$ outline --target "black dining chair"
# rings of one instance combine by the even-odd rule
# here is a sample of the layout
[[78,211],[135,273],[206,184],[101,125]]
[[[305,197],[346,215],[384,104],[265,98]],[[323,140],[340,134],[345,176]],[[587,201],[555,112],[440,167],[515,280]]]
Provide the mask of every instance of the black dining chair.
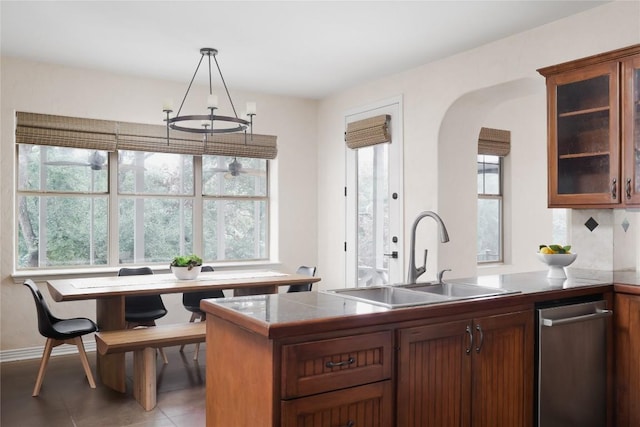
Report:
[[[312,291],[312,283],[306,283],[304,284],[290,285],[286,293]],[[309,277],[314,277],[316,272],[316,267],[305,266],[301,266],[297,269],[296,273],[302,275],[311,276]]]
[[[202,299],[215,298],[224,298],[225,296],[222,290],[208,290],[202,291],[187,292],[183,293],[182,301],[185,309],[192,313],[189,322],[195,322],[196,320],[203,321],[206,319],[206,315],[200,308],[200,302]],[[202,266],[201,272],[212,272],[215,270],[210,266]],[[200,343],[196,343],[196,348],[193,361],[198,359]],[[181,353],[184,349],[185,345],[181,345],[180,349]]]
[[54,316],[50,311],[46,302],[37,286],[31,279],[27,279],[24,283],[30,290],[32,294],[36,305],[38,320],[38,329],[41,335],[47,338],[36,381],[32,396],[37,397],[40,391],[47,365],[51,354],[52,348],[64,344],[71,344],[76,346],[88,381],[91,388],[96,388],[94,380],[82,340],[82,336],[98,331],[97,325],[91,320],[87,318],[79,318],[61,319]]
[[[165,316],[168,312],[160,295],[145,295],[141,296],[125,296],[125,313],[126,329],[132,329],[139,326],[145,326],[147,327],[156,325],[155,321],[160,318]],[[148,275],[153,273],[150,267],[140,267],[138,268],[121,268],[118,273],[119,276]],[[165,364],[168,364],[168,359],[162,348],[157,348],[162,357]]]

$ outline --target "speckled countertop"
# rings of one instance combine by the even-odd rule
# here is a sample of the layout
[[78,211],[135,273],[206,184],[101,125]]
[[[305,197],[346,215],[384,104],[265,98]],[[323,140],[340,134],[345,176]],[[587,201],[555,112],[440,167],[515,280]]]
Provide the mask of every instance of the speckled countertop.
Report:
[[[457,315],[495,307],[532,307],[537,302],[609,292],[616,290],[640,295],[640,272],[620,272],[567,269],[568,278],[563,280],[546,279],[546,271],[484,276],[450,280],[451,283],[475,284],[494,288],[507,289],[518,293],[393,309],[348,299],[335,295],[318,292],[285,293],[220,299],[203,300],[201,306],[208,314],[222,318],[261,335],[272,338],[302,335],[311,327],[317,332],[373,326],[439,316]],[[340,288],[339,284],[330,288]]]

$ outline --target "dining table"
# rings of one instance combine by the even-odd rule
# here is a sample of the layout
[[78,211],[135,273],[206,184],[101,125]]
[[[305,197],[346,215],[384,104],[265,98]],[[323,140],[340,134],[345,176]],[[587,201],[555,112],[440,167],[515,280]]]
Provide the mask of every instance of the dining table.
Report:
[[[131,276],[111,276],[57,279],[47,281],[48,289],[54,301],[61,302],[65,301],[96,300],[96,322],[100,331],[126,329],[125,312],[125,297],[130,296],[163,294],[213,290],[233,290],[233,296],[239,296],[277,293],[279,287],[292,285],[319,282],[321,278],[268,270],[221,270],[212,272],[201,272],[194,280],[179,280],[172,273]],[[124,393],[126,389],[125,380],[125,353],[103,355],[96,353],[98,374],[103,384],[114,390]]]

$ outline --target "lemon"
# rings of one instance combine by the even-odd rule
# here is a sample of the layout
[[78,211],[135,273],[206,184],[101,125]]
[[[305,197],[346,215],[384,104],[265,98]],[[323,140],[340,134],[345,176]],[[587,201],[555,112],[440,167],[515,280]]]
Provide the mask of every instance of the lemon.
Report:
[[552,254],[556,253],[550,248],[548,247],[544,247],[540,249],[540,253],[545,254]]

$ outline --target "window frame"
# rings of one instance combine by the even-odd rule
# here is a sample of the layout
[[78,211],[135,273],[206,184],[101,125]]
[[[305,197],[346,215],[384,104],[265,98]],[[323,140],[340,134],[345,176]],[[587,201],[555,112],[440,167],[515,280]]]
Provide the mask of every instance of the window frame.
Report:
[[[479,159],[483,157],[489,156],[498,158],[498,193],[486,193],[486,184],[483,184],[483,192],[477,192],[478,201],[483,200],[497,200],[499,204],[498,221],[499,226],[498,253],[498,259],[487,260],[483,261],[479,260],[481,254],[477,252],[476,261],[478,265],[487,265],[504,263],[504,236],[505,232],[504,215],[504,156],[499,156],[488,154],[477,154],[477,170],[479,170],[481,163],[484,169],[487,162]],[[486,183],[486,173],[483,169],[483,183]],[[480,175],[477,171],[475,176]],[[476,177],[476,187],[478,186]]]
[[[115,269],[125,266],[137,265],[141,262],[127,263],[121,263],[119,258],[119,207],[120,201],[125,199],[169,197],[179,200],[192,199],[192,247],[194,253],[204,254],[203,230],[204,200],[210,199],[223,200],[257,200],[265,202],[265,213],[264,224],[260,224],[264,231],[264,257],[241,259],[219,260],[204,259],[207,263],[222,266],[226,266],[242,264],[264,264],[272,262],[271,229],[271,184],[269,159],[265,159],[265,171],[266,189],[264,195],[257,196],[235,195],[203,195],[202,155],[191,155],[193,160],[193,194],[171,194],[125,193],[120,195],[118,185],[118,150],[108,152],[107,187],[106,192],[86,194],[71,193],[41,189],[36,191],[28,189],[20,189],[20,180],[16,178],[20,172],[20,144],[15,144],[15,155],[16,177],[14,188],[14,204],[16,210],[21,196],[50,197],[76,197],[81,196],[88,197],[92,195],[106,197],[107,201],[107,260],[107,264],[85,265],[63,265],[55,266],[49,265],[30,267],[20,266],[19,258],[20,224],[20,217],[16,215],[14,221],[14,253],[13,268],[16,273],[33,272],[87,270],[96,270]],[[168,266],[168,262],[150,262],[142,261],[145,265],[154,266]],[[209,156],[216,156],[213,154],[203,154]],[[42,147],[47,145],[33,144]]]

